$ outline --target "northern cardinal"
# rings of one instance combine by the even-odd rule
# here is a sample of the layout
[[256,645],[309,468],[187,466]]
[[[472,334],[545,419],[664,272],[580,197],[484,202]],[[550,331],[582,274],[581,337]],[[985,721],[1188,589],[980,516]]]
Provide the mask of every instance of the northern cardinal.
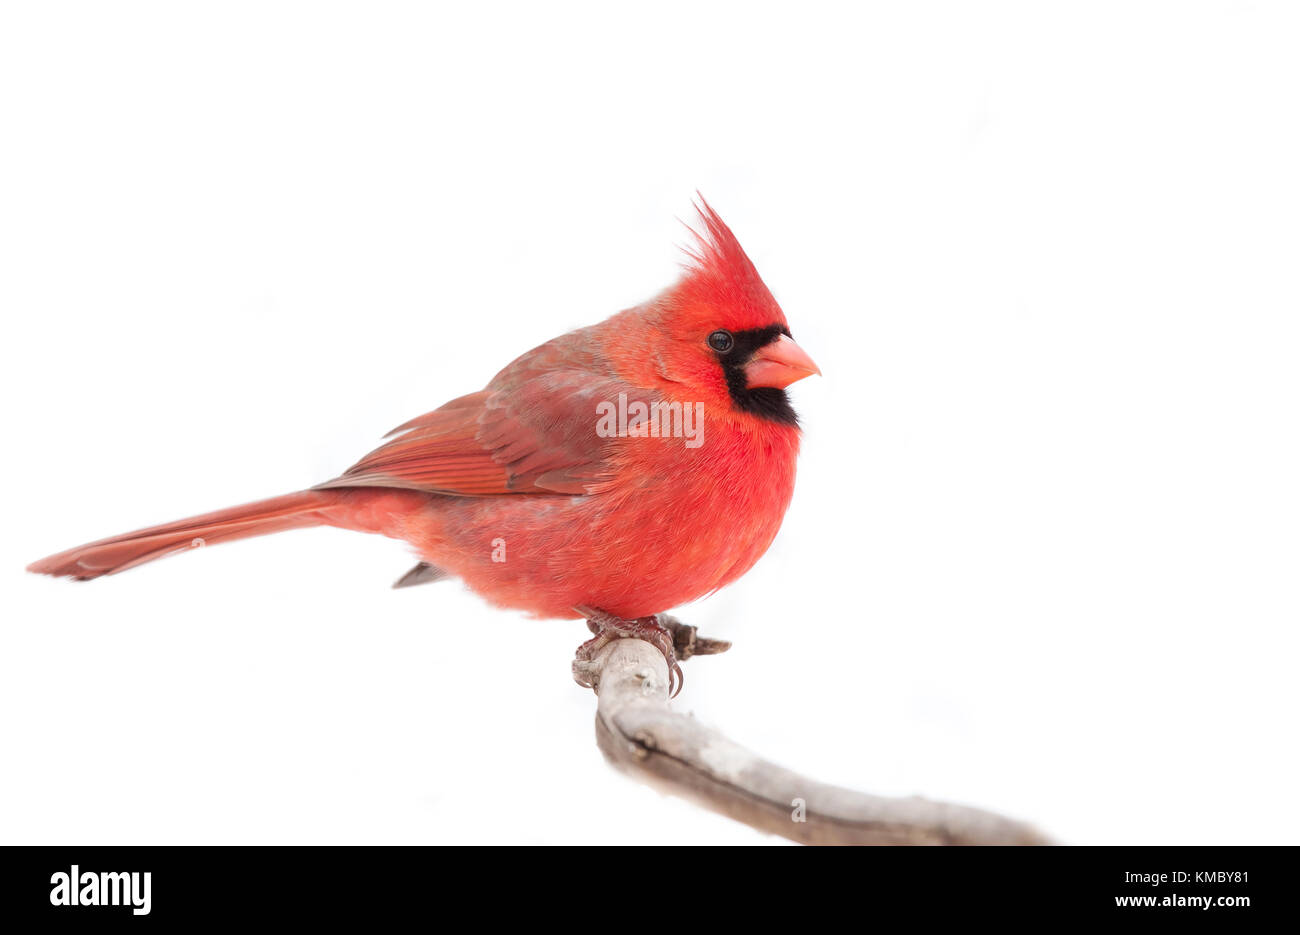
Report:
[[560,336],[518,357],[480,390],[395,428],[389,440],[338,477],[314,488],[100,540],[36,561],[28,571],[88,581],[194,547],[321,524],[383,535],[413,544],[422,560],[395,587],[455,576],[493,603],[548,618],[586,618],[595,637],[580,648],[574,672],[582,683],[581,664],[613,637],[636,636],[654,641],[680,681],[674,650],[682,651],[681,625],[662,612],[713,592],[744,574],[771,545],[792,497],[800,432],[785,387],[820,370],[792,338],[784,314],[728,227],[701,198],[701,226],[681,280],[657,297],[597,324]]

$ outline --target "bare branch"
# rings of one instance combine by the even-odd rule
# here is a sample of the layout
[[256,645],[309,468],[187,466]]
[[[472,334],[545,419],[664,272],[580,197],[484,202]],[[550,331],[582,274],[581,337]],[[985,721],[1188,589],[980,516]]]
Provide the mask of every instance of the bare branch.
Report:
[[689,716],[673,713],[668,706],[668,670],[661,652],[641,639],[615,639],[592,660],[588,669],[599,698],[596,720],[597,742],[605,757],[618,768],[660,790],[683,797],[757,829],[808,844],[907,845],[1038,845],[1053,843],[1030,826],[989,812],[918,798],[892,798],[869,795],[815,781],[764,760]]

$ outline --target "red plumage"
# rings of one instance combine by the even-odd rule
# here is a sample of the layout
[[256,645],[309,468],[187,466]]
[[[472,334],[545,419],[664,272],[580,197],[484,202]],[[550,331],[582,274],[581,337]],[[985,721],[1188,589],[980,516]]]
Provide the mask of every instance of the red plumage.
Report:
[[[647,303],[545,343],[514,360],[484,388],[408,422],[341,476],[316,488],[102,540],[34,562],[29,571],[85,579],[96,578],[196,546],[322,524],[385,535],[412,543],[423,560],[457,576],[491,602],[546,617],[578,617],[578,607],[593,607],[624,618],[642,617],[686,603],[733,581],[753,565],[775,537],[793,491],[799,434],[783,388],[816,368],[790,338],[785,316],[727,226],[705,203],[691,265],[677,284]],[[621,395],[626,401],[690,406],[702,416],[698,447],[681,437],[612,436],[598,429],[602,404],[618,406]]]

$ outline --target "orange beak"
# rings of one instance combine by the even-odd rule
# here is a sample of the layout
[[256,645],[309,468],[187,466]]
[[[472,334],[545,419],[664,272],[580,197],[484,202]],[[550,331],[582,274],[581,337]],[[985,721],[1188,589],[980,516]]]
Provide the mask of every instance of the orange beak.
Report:
[[814,373],[820,375],[821,371],[805,351],[789,337],[783,335],[776,341],[768,344],[757,351],[745,367],[748,388],[767,387],[783,388]]

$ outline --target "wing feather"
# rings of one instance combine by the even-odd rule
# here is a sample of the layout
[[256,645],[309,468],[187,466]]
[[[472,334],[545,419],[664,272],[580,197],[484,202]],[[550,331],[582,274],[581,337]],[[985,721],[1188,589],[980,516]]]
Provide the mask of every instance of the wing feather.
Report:
[[598,403],[617,401],[619,393],[642,399],[646,394],[621,381],[578,369],[525,373],[522,379],[497,380],[487,389],[454,400],[393,430],[390,440],[361,459],[340,477],[319,486],[323,488],[370,486],[406,488],[462,496],[491,496],[509,494],[585,494],[614,477],[610,458],[615,440],[597,435]]

